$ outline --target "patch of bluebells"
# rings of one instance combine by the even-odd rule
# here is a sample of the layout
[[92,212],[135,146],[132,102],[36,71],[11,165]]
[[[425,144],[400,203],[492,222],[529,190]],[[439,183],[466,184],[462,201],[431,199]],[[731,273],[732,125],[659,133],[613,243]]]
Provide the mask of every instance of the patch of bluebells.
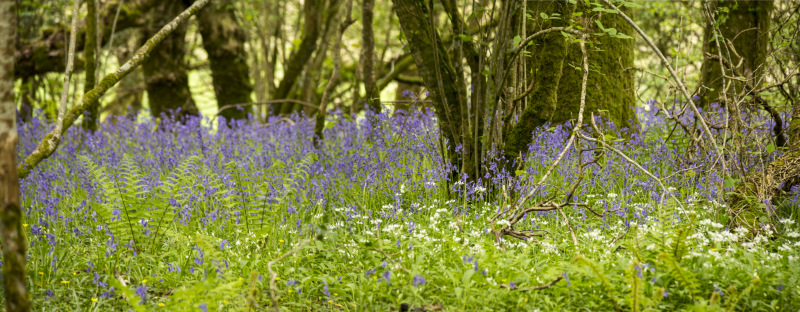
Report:
[[[188,174],[202,166],[209,173],[191,181],[187,187],[165,197],[163,204],[174,210],[176,218],[169,223],[206,229],[209,222],[227,224],[243,222],[241,207],[221,207],[218,198],[224,196],[246,196],[260,199],[251,209],[258,211],[280,200],[288,191],[285,185],[272,182],[277,174],[264,169],[283,162],[294,192],[286,200],[289,212],[296,213],[311,206],[302,204],[303,197],[325,209],[350,205],[340,196],[342,184],[370,190],[376,198],[391,198],[391,211],[375,211],[375,215],[403,219],[413,212],[400,186],[408,192],[420,190],[434,194],[447,189],[436,186],[450,185],[450,192],[469,201],[484,200],[502,184],[509,193],[525,193],[564,147],[573,125],[542,126],[532,133],[532,142],[520,159],[528,164],[521,174],[505,170],[503,151],[492,147],[487,149],[485,169],[478,181],[468,181],[465,176],[452,175],[456,167],[447,163],[439,154],[437,121],[433,113],[414,111],[404,114],[366,112],[365,119],[349,119],[336,110],[330,114],[321,150],[313,144],[313,121],[301,115],[293,115],[286,120],[271,116],[265,124],[253,121],[234,121],[232,126],[209,127],[203,119],[192,117],[180,122],[169,118],[140,120],[112,117],[115,121],[103,123],[100,132],[86,132],[80,127],[69,128],[58,150],[20,182],[22,201],[29,224],[32,256],[48,262],[55,273],[58,260],[55,250],[60,238],[89,242],[90,237],[105,247],[105,257],[113,257],[127,250],[136,253],[130,241],[122,240],[98,219],[96,208],[113,204],[102,187],[79,160],[78,155],[86,155],[100,167],[117,169],[125,156],[143,168],[153,168],[142,174],[138,187],[151,193],[164,183],[163,176],[178,167],[184,159],[199,155],[201,164],[190,166]],[[714,173],[715,158],[701,150],[689,151],[686,146],[665,138],[673,123],[665,119],[657,103],[651,102],[648,109],[636,108],[641,129],[628,131],[600,118],[596,120],[603,131],[628,140],[609,142],[676,189],[669,191],[682,200],[690,202],[715,200],[722,177]],[[630,196],[638,191],[655,200],[664,198],[663,190],[651,179],[643,178],[636,167],[612,153],[606,153],[604,168],[586,177],[575,195],[579,199],[597,203],[623,218],[626,226],[653,218],[655,206],[646,204],[641,212],[622,209],[631,205]],[[30,122],[20,123],[18,151],[19,159],[32,152],[40,140],[53,126],[37,113]],[[554,170],[553,176],[575,177],[574,160],[581,158],[588,161],[593,155],[568,149],[563,161]],[[763,161],[747,152],[732,160],[737,167],[749,171],[756,170],[781,152],[776,150]],[[774,122],[766,116],[752,115],[745,118],[745,125],[756,125],[752,136],[767,138]],[[158,233],[155,220],[138,220],[131,224],[137,233],[148,236]],[[703,113],[711,124],[724,124],[722,109],[716,104]],[[619,193],[596,201],[588,197],[599,189],[620,189]],[[227,163],[235,163],[244,175],[236,178],[254,182],[248,187],[238,183]],[[795,206],[800,200],[800,187],[793,187],[787,199]],[[474,207],[457,207],[451,203],[452,212],[466,215],[474,212]],[[542,188],[534,193],[535,199],[552,196],[553,190]],[[123,173],[111,172],[107,177],[115,182],[126,182]],[[416,222],[407,219],[407,230],[410,236],[419,231]],[[198,248],[194,261],[198,268],[204,263],[204,252]],[[123,219],[125,215],[121,207],[113,207],[112,219]],[[688,111],[679,118],[686,123],[695,122],[694,112]],[[681,170],[699,173],[690,178],[670,173]],[[179,264],[167,263],[169,273],[181,273]],[[478,260],[464,257],[464,263],[470,262],[475,272],[479,271]],[[226,252],[231,247],[226,239],[219,242],[220,251]],[[301,162],[308,154],[318,154],[317,160],[308,163]],[[95,271],[94,284],[107,288]],[[294,230],[302,232],[305,225],[298,219]],[[78,204],[63,199],[84,196]],[[556,216],[556,212],[538,212],[537,216]],[[354,209],[347,216],[368,216]],[[389,285],[391,271],[382,274]],[[637,267],[637,274],[654,267]],[[676,190],[695,189],[694,195]],[[297,174],[298,166],[310,174]],[[414,99],[417,95],[410,92],[404,94]],[[377,273],[371,268],[367,277]],[[113,295],[113,286],[105,294]],[[760,147],[749,147],[753,153]],[[265,185],[263,190],[252,185]],[[207,211],[200,207],[215,207]]]

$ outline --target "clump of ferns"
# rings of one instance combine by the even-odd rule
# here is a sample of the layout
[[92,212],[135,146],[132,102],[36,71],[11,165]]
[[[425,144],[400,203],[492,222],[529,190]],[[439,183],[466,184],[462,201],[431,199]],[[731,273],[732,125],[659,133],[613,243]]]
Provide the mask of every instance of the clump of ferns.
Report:
[[[605,211],[601,214],[593,210],[589,204],[573,201],[577,190],[584,178],[588,167],[594,165],[602,170],[602,166],[599,162],[605,154],[603,147],[581,146],[580,141],[577,137],[573,147],[577,152],[577,175],[565,192],[562,201],[557,202],[556,198],[563,193],[556,192],[546,199],[526,207],[523,205],[543,186],[541,182],[533,186],[533,188],[518,200],[510,200],[505,187],[502,188],[502,195],[503,199],[500,210],[489,220],[495,240],[502,247],[502,237],[509,236],[524,240],[532,240],[538,243],[538,239],[550,234],[549,232],[541,229],[520,230],[515,229],[515,225],[526,217],[530,213],[558,211],[562,217],[570,232],[574,245],[578,245],[576,236],[568,218],[564,211],[564,207],[582,207],[599,217],[603,218],[612,211]],[[589,161],[584,161],[584,153],[593,153]]]

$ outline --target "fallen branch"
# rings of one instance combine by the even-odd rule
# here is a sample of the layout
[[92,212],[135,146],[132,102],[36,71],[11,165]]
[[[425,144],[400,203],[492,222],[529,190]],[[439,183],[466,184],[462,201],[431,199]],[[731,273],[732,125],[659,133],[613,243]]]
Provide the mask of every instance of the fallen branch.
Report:
[[198,0],[165,26],[136,51],[132,58],[113,73],[106,75],[95,88],[83,95],[82,100],[69,110],[57,123],[55,128],[43,138],[36,148],[17,168],[20,180],[26,178],[36,166],[55,152],[63,134],[83,113],[93,102],[97,100],[119,81],[148,59],[150,51],[176,29],[186,20],[208,4],[211,0]]

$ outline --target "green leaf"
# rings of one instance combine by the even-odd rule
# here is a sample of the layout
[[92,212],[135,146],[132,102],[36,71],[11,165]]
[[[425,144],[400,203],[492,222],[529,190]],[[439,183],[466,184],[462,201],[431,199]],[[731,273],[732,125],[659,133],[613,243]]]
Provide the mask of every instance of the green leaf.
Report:
[[487,76],[491,75],[490,74],[490,71],[488,69],[484,69],[482,72],[482,75]]
[[541,18],[546,20],[547,19],[549,18],[547,14],[543,12],[540,12],[540,16]]
[[605,29],[602,24],[599,20],[595,20],[596,25],[602,30],[604,31]]
[[615,36],[617,34],[617,30],[614,28],[608,28],[603,30],[608,33],[609,33],[610,36]]
[[472,41],[472,37],[467,35],[462,34],[458,36],[460,37],[460,39],[464,42],[470,42]]
[[573,13],[573,16],[578,17],[583,15],[583,12],[577,12]]
[[771,143],[766,147],[766,151],[768,155],[769,154],[773,153],[776,149],[776,148],[774,144],[775,143]]
[[616,36],[616,38],[623,39],[633,39],[633,37],[626,35],[622,33],[618,33]]
[[733,188],[738,184],[739,180],[739,179],[730,178],[726,178],[724,182],[724,187],[729,188]]
[[518,177],[519,176],[525,173],[525,171],[523,170],[516,170],[515,173]]
[[513,40],[514,45],[519,45],[522,39],[520,39],[522,38],[518,35],[514,37]]

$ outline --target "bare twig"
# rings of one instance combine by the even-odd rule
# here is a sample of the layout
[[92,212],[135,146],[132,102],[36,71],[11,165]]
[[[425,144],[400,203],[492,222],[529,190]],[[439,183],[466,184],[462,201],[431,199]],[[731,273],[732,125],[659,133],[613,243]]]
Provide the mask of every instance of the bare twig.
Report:
[[63,80],[63,86],[60,101],[60,103],[57,120],[54,132],[55,134],[54,140],[60,140],[62,132],[64,119],[68,104],[70,82],[74,66],[75,50],[78,27],[78,21],[80,17],[80,0],[74,0],[72,11],[73,15],[71,25],[71,31],[65,72]]

